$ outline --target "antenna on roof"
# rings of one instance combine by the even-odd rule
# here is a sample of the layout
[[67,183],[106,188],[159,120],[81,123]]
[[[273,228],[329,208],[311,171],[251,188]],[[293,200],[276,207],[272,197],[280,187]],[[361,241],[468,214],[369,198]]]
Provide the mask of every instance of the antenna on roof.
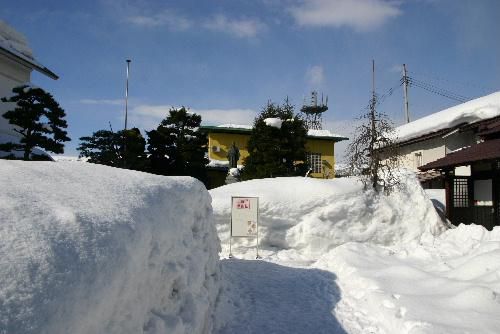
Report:
[[322,129],[322,113],[328,110],[328,96],[326,96],[326,104],[324,101],[323,93],[321,97],[321,101],[318,105],[318,93],[315,91],[311,91],[311,101],[309,105],[306,105],[305,100],[303,106],[300,111],[305,115],[305,121],[307,129],[315,129],[319,130]]

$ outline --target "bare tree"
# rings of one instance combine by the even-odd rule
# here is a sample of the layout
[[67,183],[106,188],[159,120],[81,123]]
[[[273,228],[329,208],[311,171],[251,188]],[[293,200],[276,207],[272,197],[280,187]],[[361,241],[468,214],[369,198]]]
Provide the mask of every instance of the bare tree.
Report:
[[376,110],[377,104],[377,97],[373,88],[372,97],[368,106],[367,111],[358,119],[362,122],[355,130],[354,137],[347,149],[347,160],[351,175],[359,175],[366,189],[370,185],[375,191],[384,190],[385,193],[389,193],[400,184],[398,173],[400,165],[400,157],[398,148],[395,141],[396,137],[393,124],[390,120],[387,115]]

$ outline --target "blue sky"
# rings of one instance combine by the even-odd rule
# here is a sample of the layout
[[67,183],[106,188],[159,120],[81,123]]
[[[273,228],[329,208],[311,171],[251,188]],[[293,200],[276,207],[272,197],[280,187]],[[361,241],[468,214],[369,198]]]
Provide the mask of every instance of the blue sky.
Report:
[[[313,89],[328,95],[330,108],[324,116],[324,128],[349,136],[352,130],[353,120],[367,103],[371,89],[371,60],[376,59],[376,90],[380,95],[399,83],[401,64],[406,63],[412,77],[471,98],[478,97],[500,89],[500,0],[275,0],[151,1],[139,0],[51,1],[7,1],[2,2],[0,17],[27,37],[37,59],[61,77],[56,82],[35,72],[31,81],[52,93],[66,111],[71,142],[66,145],[66,155],[77,155],[78,138],[109,126],[110,121],[115,130],[123,127],[126,58],[131,58],[129,113],[129,125],[149,130],[157,125],[171,106],[185,106],[202,115],[205,124],[238,123],[251,123],[257,112],[270,100],[280,102],[288,96],[299,110],[304,98]],[[458,103],[415,87],[410,87],[409,95],[411,119],[415,119]],[[401,87],[380,106],[398,125],[404,120],[402,92]],[[339,145],[338,156],[342,156],[345,145]]]

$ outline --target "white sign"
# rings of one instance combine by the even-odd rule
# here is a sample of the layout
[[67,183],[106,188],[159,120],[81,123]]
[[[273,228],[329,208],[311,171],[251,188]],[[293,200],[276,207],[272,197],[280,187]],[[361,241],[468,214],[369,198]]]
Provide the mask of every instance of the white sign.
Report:
[[231,224],[231,237],[258,237],[258,197],[232,197]]

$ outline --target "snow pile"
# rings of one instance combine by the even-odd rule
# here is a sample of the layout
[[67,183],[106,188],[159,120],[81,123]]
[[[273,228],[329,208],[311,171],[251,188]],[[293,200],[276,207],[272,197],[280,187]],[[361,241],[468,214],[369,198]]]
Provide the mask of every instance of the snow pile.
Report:
[[209,195],[201,183],[189,177],[165,177],[85,163],[0,161],[0,182],[2,189],[0,196],[0,333],[118,333],[209,333],[213,325],[212,314],[218,289],[218,256],[219,244],[213,222]]
[[21,54],[30,59],[33,60],[33,53],[31,49],[28,45],[28,41],[24,35],[18,32],[4,22],[5,21],[0,20],[0,46],[7,49],[12,52]]
[[449,230],[437,237],[422,240],[422,244],[412,243],[397,251],[369,244],[351,243],[340,246],[322,257],[314,266],[335,273],[342,292],[342,298],[335,308],[335,316],[342,321],[343,327],[350,333],[497,333],[500,326],[500,275],[500,226],[489,232],[481,226],[473,225],[461,225],[457,228]]
[[[220,167],[229,168],[229,161],[227,160],[220,160],[210,159],[208,165],[207,163],[207,167],[211,167],[220,168]],[[236,166],[240,169],[243,168],[243,165],[238,165]]]
[[500,116],[500,91],[495,93],[461,104],[427,116],[412,122],[402,125],[396,129],[397,140],[400,142],[404,141],[444,129],[451,128],[464,123],[471,123],[495,117]]
[[264,119],[264,121],[267,126],[275,127],[276,128],[281,129],[282,124],[283,120],[279,118],[268,118]]
[[236,177],[240,176],[240,170],[237,168],[230,168],[229,171],[229,175],[234,176],[232,177]]
[[[232,196],[259,196],[259,213],[260,217],[259,236],[260,249],[263,256],[274,256],[283,259],[289,258],[313,261],[326,252],[349,241],[370,242],[383,245],[393,245],[408,242],[419,238],[426,233],[436,234],[442,231],[444,227],[434,208],[414,175],[407,174],[405,182],[406,188],[389,196],[376,196],[370,191],[363,191],[361,183],[354,178],[347,178],[327,180],[298,177],[254,180],[223,186],[210,191],[218,232],[222,242],[224,256],[229,255],[230,205]],[[238,257],[255,257],[255,239],[233,238],[233,254]]]

